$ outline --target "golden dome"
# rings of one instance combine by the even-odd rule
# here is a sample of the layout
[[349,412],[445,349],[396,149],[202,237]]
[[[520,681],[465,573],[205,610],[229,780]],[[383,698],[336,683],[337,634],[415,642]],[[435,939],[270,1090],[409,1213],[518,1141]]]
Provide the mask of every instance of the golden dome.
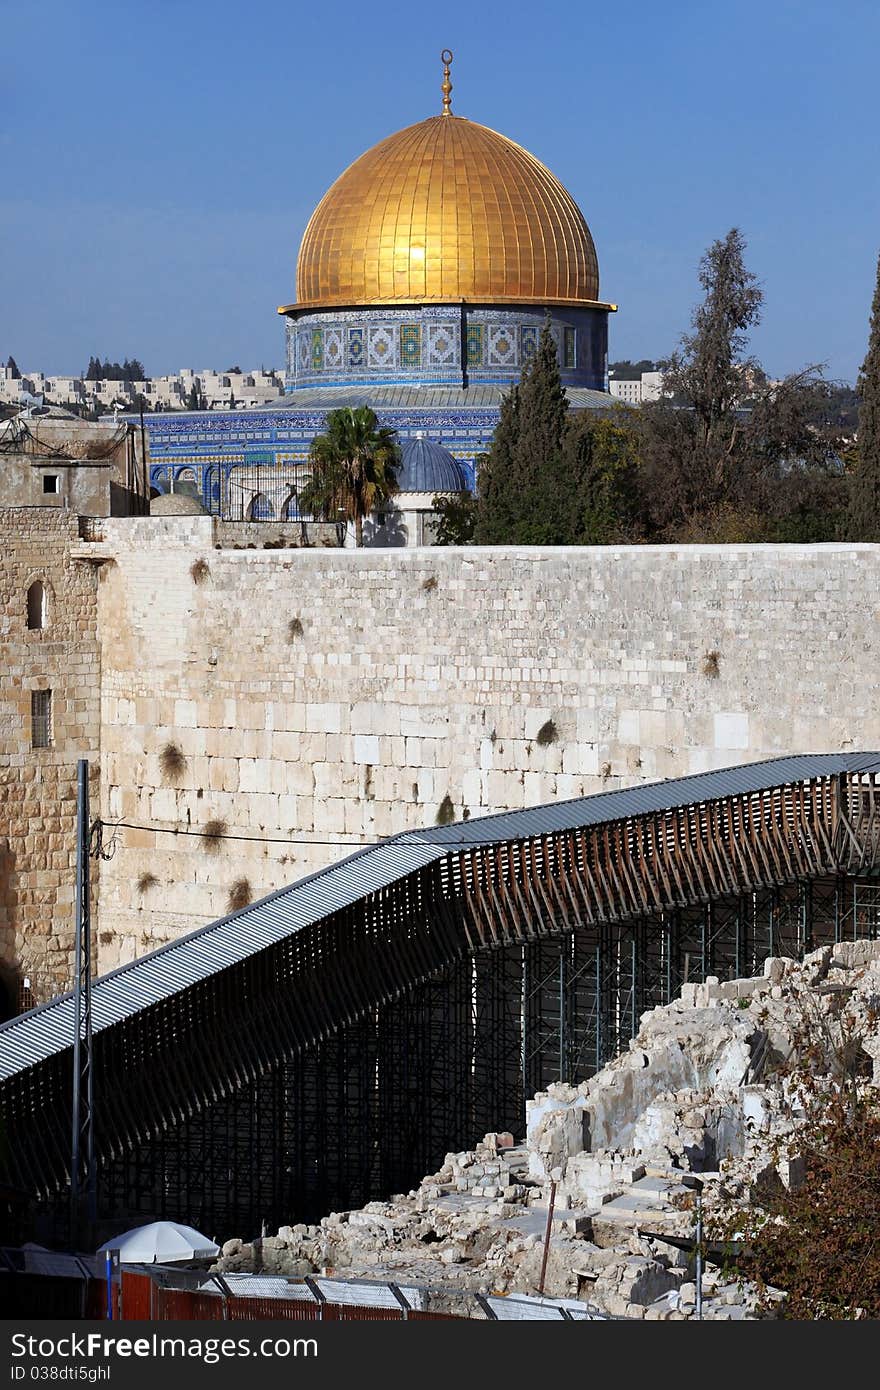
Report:
[[302,239],[297,268],[297,305],[282,306],[280,313],[298,309],[466,301],[481,303],[591,304],[597,301],[599,287],[597,257],[589,229],[575,202],[550,171],[523,148],[497,132],[446,111],[386,138],[355,161],[335,182],[314,211]]

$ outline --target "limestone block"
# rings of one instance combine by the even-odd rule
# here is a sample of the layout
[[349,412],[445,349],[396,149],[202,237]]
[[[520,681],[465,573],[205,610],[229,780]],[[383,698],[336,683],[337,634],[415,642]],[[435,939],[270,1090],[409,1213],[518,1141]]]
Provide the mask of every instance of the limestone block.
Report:
[[353,741],[354,745],[354,751],[353,755],[355,763],[375,765],[379,762],[379,740],[377,736],[356,734]]
[[525,710],[524,729],[524,735],[527,740],[534,740],[543,726],[554,716],[552,708],[539,706]]
[[640,734],[639,710],[626,709],[621,711],[618,716],[616,733],[618,741],[622,744],[633,744],[638,745]]
[[338,703],[311,703],[306,706],[306,730],[310,732],[325,733],[342,733],[342,706]]
[[716,750],[743,750],[749,748],[749,714],[738,712],[719,712],[714,715],[713,743]]
[[462,779],[462,798],[465,804],[470,808],[478,807],[481,803],[482,785],[482,776],[479,770],[473,769],[464,773]]
[[178,729],[195,728],[197,724],[196,701],[179,699],[174,702],[174,724]]

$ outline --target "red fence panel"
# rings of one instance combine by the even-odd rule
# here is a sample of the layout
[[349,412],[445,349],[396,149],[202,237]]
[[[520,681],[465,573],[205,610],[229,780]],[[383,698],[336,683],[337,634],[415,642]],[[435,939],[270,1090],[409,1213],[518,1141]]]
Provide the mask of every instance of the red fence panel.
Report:
[[121,1318],[128,1320],[150,1320],[153,1316],[151,1299],[153,1283],[149,1275],[132,1272],[123,1268],[121,1272]]
[[318,1319],[320,1315],[319,1305],[311,1301],[267,1298],[263,1297],[244,1296],[227,1299],[227,1316],[230,1320],[243,1321],[280,1320],[303,1321],[313,1321]]

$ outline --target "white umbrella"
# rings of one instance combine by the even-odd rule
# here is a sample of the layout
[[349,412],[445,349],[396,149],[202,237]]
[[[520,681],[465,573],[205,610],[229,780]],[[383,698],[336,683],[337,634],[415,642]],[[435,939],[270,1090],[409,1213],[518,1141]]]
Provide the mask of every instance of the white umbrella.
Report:
[[99,1249],[98,1254],[108,1251],[118,1251],[121,1264],[167,1263],[214,1257],[220,1254],[219,1247],[195,1229],[179,1223],[160,1221],[130,1230],[104,1243]]

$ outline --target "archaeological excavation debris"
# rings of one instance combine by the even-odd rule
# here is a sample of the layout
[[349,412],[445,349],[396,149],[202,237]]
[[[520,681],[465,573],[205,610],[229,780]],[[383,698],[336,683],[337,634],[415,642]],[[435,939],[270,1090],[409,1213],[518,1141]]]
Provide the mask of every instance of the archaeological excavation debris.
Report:
[[[875,1016],[880,994],[880,942],[853,941],[825,947],[801,961],[768,958],[759,977],[685,985],[678,1000],[646,1013],[628,1050],[580,1085],[554,1084],[528,1103],[524,1143],[507,1133],[486,1135],[473,1151],[447,1154],[441,1168],[409,1193],[324,1217],[319,1225],[284,1226],[271,1238],[226,1241],[216,1271],[262,1271],[300,1279],[315,1273],[423,1283],[453,1299],[456,1290],[489,1294],[536,1293],[541,1290],[546,1228],[551,1227],[542,1284],[546,1296],[581,1299],[605,1315],[643,1319],[694,1318],[697,1300],[693,1261],[694,1191],[687,1179],[699,1173],[708,1212],[723,1199],[746,1205],[768,1173],[787,1187],[803,1183],[805,1170],[797,1139],[804,1115],[792,1074],[806,1041],[825,1061],[825,1084],[835,1084],[835,1040],[845,1033],[860,1040],[855,1065],[864,1086],[880,1086],[880,1037]],[[704,1319],[772,1317],[785,1292],[759,1293],[722,1270],[720,1252],[709,1245],[702,1283]]]

